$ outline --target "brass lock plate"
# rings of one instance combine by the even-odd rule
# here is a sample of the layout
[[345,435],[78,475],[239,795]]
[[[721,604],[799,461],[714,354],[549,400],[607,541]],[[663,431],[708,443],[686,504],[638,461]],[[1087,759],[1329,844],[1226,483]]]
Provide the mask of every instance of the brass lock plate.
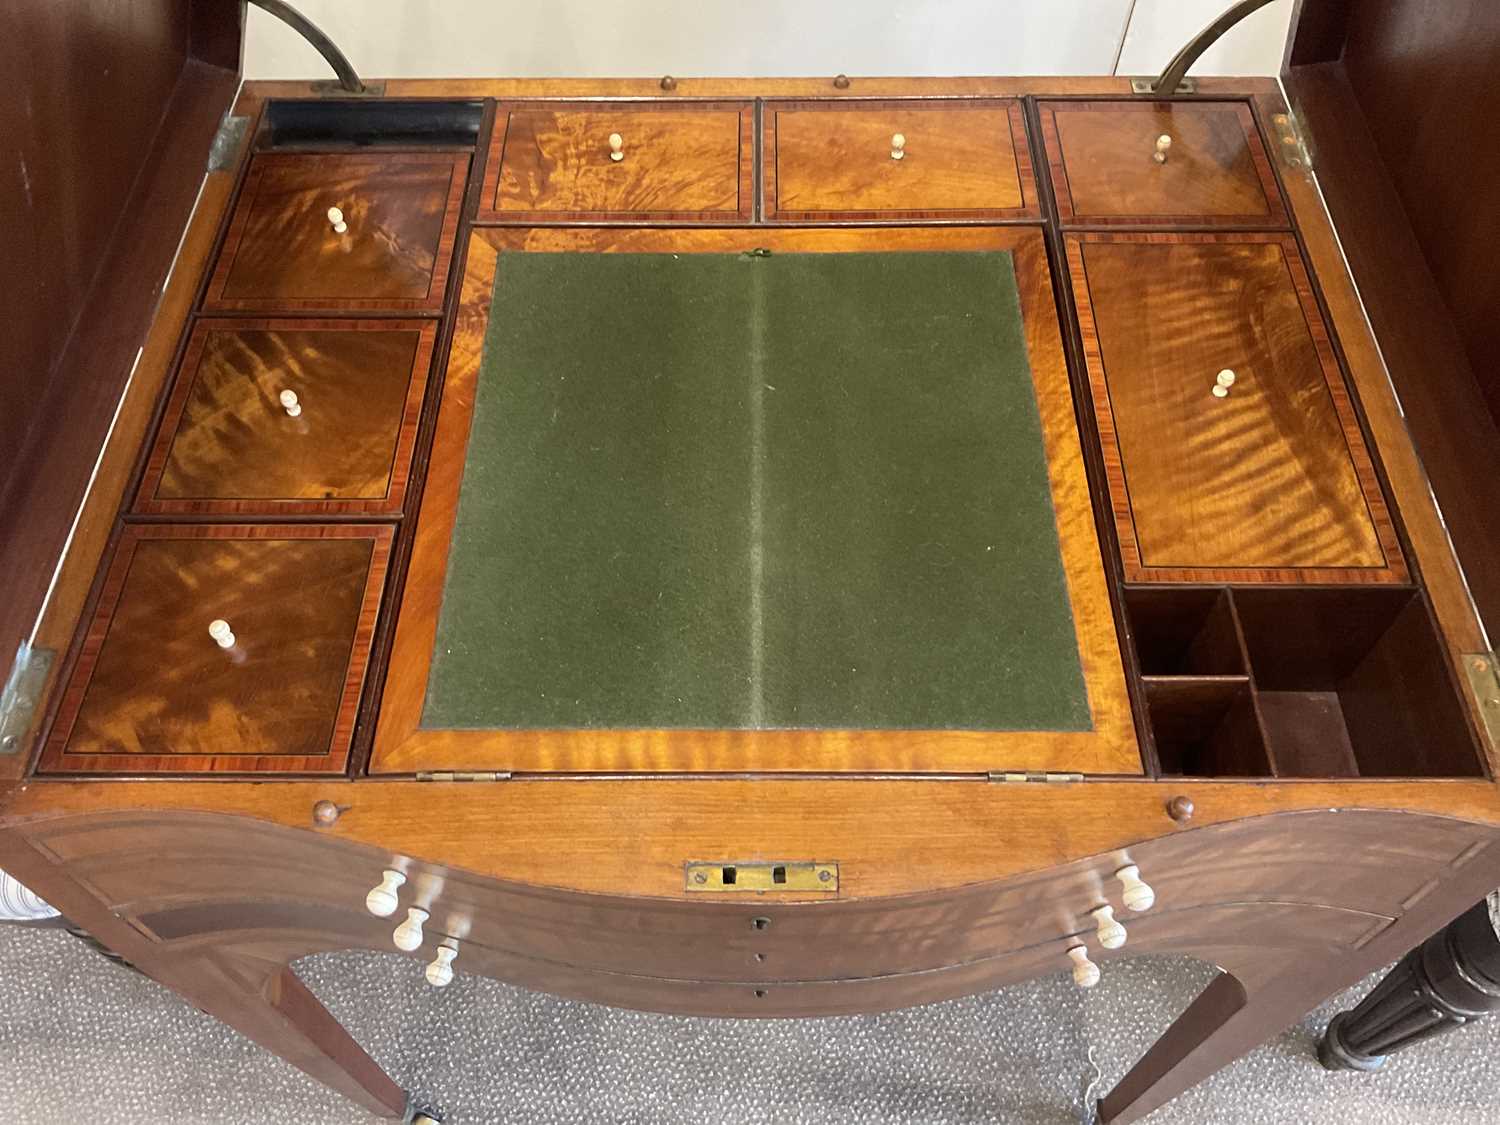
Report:
[[839,885],[838,863],[813,861],[690,861],[685,864],[685,889],[692,892],[745,893],[793,892],[836,893]]

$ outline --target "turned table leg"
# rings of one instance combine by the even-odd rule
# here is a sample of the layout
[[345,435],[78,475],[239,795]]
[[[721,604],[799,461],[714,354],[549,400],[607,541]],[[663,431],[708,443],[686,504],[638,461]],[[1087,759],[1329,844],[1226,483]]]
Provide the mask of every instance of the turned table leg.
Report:
[[1500,1008],[1500,941],[1488,902],[1482,902],[1408,953],[1355,1009],[1335,1015],[1318,1047],[1318,1058],[1327,1069],[1372,1071],[1381,1067],[1390,1053],[1455,1029]]

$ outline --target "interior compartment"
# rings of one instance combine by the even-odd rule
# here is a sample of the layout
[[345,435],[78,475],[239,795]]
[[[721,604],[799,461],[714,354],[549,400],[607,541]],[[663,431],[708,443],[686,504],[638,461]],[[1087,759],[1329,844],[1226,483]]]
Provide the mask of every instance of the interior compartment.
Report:
[[1128,588],[1125,597],[1126,611],[1143,676],[1220,675],[1244,675],[1247,670],[1228,591],[1220,588],[1187,588]]
[[386,146],[422,146],[472,148],[476,145],[483,114],[483,102],[475,100],[421,100],[401,101],[343,99],[273,100],[265,108],[259,147],[265,149],[332,148]]
[[1272,770],[1258,725],[1248,677],[1146,677],[1144,684],[1160,769],[1163,774],[1207,777],[1230,776],[1266,776]]
[[1296,777],[1405,777],[1482,776],[1478,749],[1438,635],[1420,594],[1405,588],[1239,588],[1232,593],[1247,648],[1268,752],[1277,775]]

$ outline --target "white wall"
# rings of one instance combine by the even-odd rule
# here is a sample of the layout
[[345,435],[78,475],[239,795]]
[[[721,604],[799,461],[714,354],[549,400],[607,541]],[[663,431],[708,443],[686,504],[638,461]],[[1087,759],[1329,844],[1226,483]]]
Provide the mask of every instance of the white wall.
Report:
[[[332,37],[365,77],[406,76],[684,76],[921,75],[1109,74],[1119,58],[1119,74],[1155,72],[1187,40],[1229,4],[1229,0],[760,0],[530,0],[295,0],[297,6]],[[1279,66],[1292,0],[1278,0],[1235,29],[1201,61],[1194,74],[1275,74]],[[243,71],[248,78],[308,78],[327,74],[323,61],[288,26],[254,7],[250,8]]]

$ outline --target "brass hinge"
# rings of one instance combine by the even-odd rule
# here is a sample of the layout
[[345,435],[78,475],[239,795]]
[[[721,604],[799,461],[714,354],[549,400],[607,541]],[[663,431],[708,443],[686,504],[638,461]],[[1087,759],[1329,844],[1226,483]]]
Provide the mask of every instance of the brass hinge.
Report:
[[1500,665],[1494,652],[1466,653],[1460,658],[1467,679],[1478,705],[1483,730],[1488,740],[1491,751],[1500,752]]
[[1083,781],[1085,776],[1081,773],[1047,772],[1040,771],[988,771],[988,780],[993,783],[1070,783]]
[[20,645],[0,698],[0,756],[21,752],[23,739],[30,727],[55,656],[54,649],[34,648],[24,640]]
[[1291,168],[1301,170],[1310,170],[1312,166],[1312,157],[1307,147],[1297,119],[1291,113],[1276,113],[1271,116],[1271,123],[1276,136],[1276,149],[1282,162]]
[[234,115],[226,112],[211,142],[205,173],[213,173],[233,170],[241,145],[247,133],[251,118],[246,115]]
[[418,771],[415,779],[420,782],[496,782],[509,780],[512,776],[511,771]]

